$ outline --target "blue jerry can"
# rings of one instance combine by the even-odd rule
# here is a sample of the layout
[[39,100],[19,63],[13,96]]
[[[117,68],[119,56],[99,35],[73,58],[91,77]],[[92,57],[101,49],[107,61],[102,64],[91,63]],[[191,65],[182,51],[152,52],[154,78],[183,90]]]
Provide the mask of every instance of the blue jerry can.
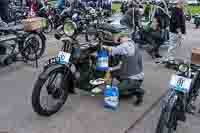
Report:
[[119,105],[119,91],[117,87],[115,86],[113,86],[107,85],[105,89],[104,90],[104,107],[107,108],[111,109],[116,110]]
[[101,51],[98,51],[97,55],[96,70],[101,71],[105,71],[109,69],[109,57],[108,52],[104,50],[99,50]]

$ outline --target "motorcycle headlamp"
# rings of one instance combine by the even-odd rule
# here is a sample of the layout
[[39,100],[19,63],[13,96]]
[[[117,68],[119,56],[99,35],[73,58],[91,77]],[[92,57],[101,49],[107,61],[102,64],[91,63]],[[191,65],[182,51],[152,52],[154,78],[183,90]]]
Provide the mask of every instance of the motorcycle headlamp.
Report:
[[75,33],[76,28],[76,24],[74,22],[70,21],[66,22],[65,22],[63,27],[63,31],[65,34],[65,35],[69,36],[73,36]]
[[189,66],[185,64],[181,64],[178,66],[178,70],[183,73],[187,72],[189,70]]

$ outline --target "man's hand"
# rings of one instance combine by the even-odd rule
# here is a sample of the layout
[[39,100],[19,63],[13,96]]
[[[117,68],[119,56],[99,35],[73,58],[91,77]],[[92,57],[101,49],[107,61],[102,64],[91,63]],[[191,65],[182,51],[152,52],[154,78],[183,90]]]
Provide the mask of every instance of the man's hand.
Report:
[[112,67],[108,67],[110,68],[106,71],[112,72],[113,70],[113,68]]
[[104,46],[102,47],[110,52],[112,51],[112,47],[106,46]]

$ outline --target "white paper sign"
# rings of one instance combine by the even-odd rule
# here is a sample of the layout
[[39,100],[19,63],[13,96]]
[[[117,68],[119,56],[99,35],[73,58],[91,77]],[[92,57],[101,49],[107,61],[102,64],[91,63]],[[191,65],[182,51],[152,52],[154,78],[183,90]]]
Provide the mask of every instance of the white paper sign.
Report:
[[193,79],[187,78],[180,76],[173,74],[175,75],[172,75],[170,82],[170,87],[172,87],[176,90],[181,91],[185,93],[189,92],[192,80]]
[[71,55],[72,54],[68,53],[62,51],[59,51],[58,55],[60,63],[62,64],[66,64],[70,62],[69,61]]

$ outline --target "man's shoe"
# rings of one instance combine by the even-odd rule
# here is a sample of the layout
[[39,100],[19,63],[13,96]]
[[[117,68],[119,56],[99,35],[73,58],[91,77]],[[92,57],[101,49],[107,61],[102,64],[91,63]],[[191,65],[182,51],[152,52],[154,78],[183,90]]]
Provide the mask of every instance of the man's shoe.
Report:
[[143,102],[143,95],[141,96],[136,96],[137,100],[136,98],[136,101],[134,101],[134,105],[136,106],[140,106]]
[[137,106],[141,105],[143,103],[143,99],[145,92],[141,87],[140,89],[134,90],[136,91],[132,94],[135,94],[136,98],[136,101],[134,101],[134,105]]
[[161,58],[163,57],[159,54],[155,54],[155,58]]

